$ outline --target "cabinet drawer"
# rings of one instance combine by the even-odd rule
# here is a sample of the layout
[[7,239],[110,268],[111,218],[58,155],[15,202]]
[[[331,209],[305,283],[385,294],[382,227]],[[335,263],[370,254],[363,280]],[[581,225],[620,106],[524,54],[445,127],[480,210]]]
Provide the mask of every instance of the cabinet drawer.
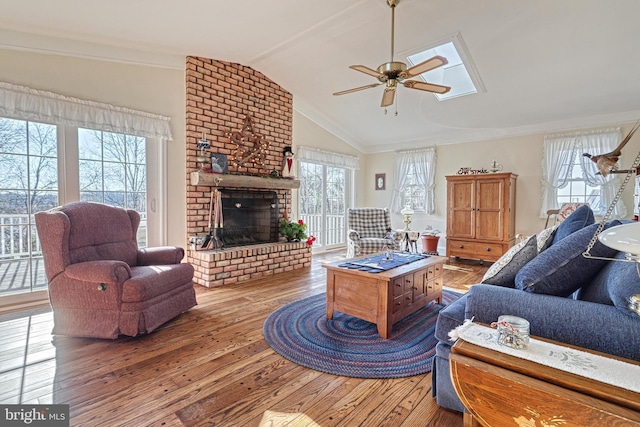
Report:
[[413,273],[402,277],[403,287],[403,292],[410,292],[413,290],[413,286],[414,280]]
[[450,256],[462,256],[467,255],[471,257],[475,256],[476,250],[475,242],[459,240],[450,240],[449,243],[449,247],[451,254],[447,254]]
[[449,243],[448,247],[449,249],[447,255],[450,256],[455,256],[492,261],[498,260],[503,254],[503,245],[499,243],[487,243],[468,241],[462,241],[454,240]]
[[392,285],[393,289],[393,293],[394,297],[396,297],[402,294],[404,290],[404,286],[403,285],[404,281],[404,277],[398,277],[393,279]]
[[503,247],[501,244],[485,243],[475,243],[476,251],[476,256],[486,260],[494,259],[496,260],[502,255]]
[[397,313],[401,311],[403,307],[403,302],[404,296],[405,295],[401,294],[398,296],[394,297],[393,302],[392,314],[393,313]]
[[434,276],[436,278],[442,277],[443,275],[443,270],[444,264],[438,264],[434,266],[435,273]]

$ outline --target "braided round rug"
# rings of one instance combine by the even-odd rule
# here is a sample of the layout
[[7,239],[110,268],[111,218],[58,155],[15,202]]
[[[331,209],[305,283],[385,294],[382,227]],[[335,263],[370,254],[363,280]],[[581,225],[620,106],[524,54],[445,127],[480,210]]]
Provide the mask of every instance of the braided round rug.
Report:
[[326,319],[326,294],[317,295],[290,303],[273,312],[265,321],[263,329],[265,340],[278,353],[287,359],[299,365],[323,372],[343,376],[362,378],[395,378],[411,376],[430,372],[437,342],[434,335],[437,316],[442,308],[459,298],[461,294],[444,289],[442,299],[444,306],[432,302],[422,309],[393,325],[391,337],[385,340],[379,336],[375,324],[335,311],[332,320]]

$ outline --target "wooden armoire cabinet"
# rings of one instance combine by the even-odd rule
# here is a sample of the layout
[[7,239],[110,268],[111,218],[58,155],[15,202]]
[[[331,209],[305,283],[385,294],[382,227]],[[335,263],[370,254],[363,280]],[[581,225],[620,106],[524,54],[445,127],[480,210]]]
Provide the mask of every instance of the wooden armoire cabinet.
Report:
[[446,249],[448,257],[457,257],[492,261],[496,261],[513,245],[515,238],[515,208],[517,175],[509,172],[501,173],[447,176],[447,220]]

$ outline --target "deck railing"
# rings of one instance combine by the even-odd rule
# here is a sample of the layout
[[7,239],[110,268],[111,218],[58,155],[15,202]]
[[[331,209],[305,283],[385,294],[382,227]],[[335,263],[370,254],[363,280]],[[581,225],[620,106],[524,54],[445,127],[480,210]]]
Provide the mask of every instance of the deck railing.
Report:
[[[42,256],[40,243],[36,231],[34,222],[29,220],[29,215],[25,214],[0,214],[0,260],[25,258],[31,256]],[[146,213],[140,213],[141,220],[138,230],[139,247],[146,246],[146,234],[147,222]]]
[[317,239],[316,244],[326,247],[329,247],[334,245],[345,244],[346,232],[346,223],[344,214],[336,215],[327,215],[326,220],[326,228],[325,232],[326,236],[326,241],[322,241],[322,236],[318,235],[318,230],[323,230],[323,218],[321,214],[315,215],[304,214],[300,217],[307,225],[307,234],[314,235]]
[[[29,224],[29,215],[23,214],[2,214],[0,217],[0,259],[12,259],[28,257],[30,255],[41,255],[40,243],[35,234],[35,228],[33,224]],[[32,226],[33,236],[29,231]]]

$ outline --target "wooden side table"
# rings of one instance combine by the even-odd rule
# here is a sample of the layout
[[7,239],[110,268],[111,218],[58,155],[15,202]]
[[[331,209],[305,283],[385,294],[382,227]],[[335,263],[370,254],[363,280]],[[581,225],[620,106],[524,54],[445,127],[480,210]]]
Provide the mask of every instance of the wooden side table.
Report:
[[[453,346],[450,355],[450,369],[454,388],[468,412],[464,417],[464,427],[490,426],[501,427],[516,426],[520,427],[619,426],[640,426],[640,394],[627,390],[469,343],[459,339]],[[580,348],[572,348],[606,357],[612,356]],[[636,362],[624,360],[629,363],[640,365]],[[567,347],[572,347],[561,343],[554,343]]]

